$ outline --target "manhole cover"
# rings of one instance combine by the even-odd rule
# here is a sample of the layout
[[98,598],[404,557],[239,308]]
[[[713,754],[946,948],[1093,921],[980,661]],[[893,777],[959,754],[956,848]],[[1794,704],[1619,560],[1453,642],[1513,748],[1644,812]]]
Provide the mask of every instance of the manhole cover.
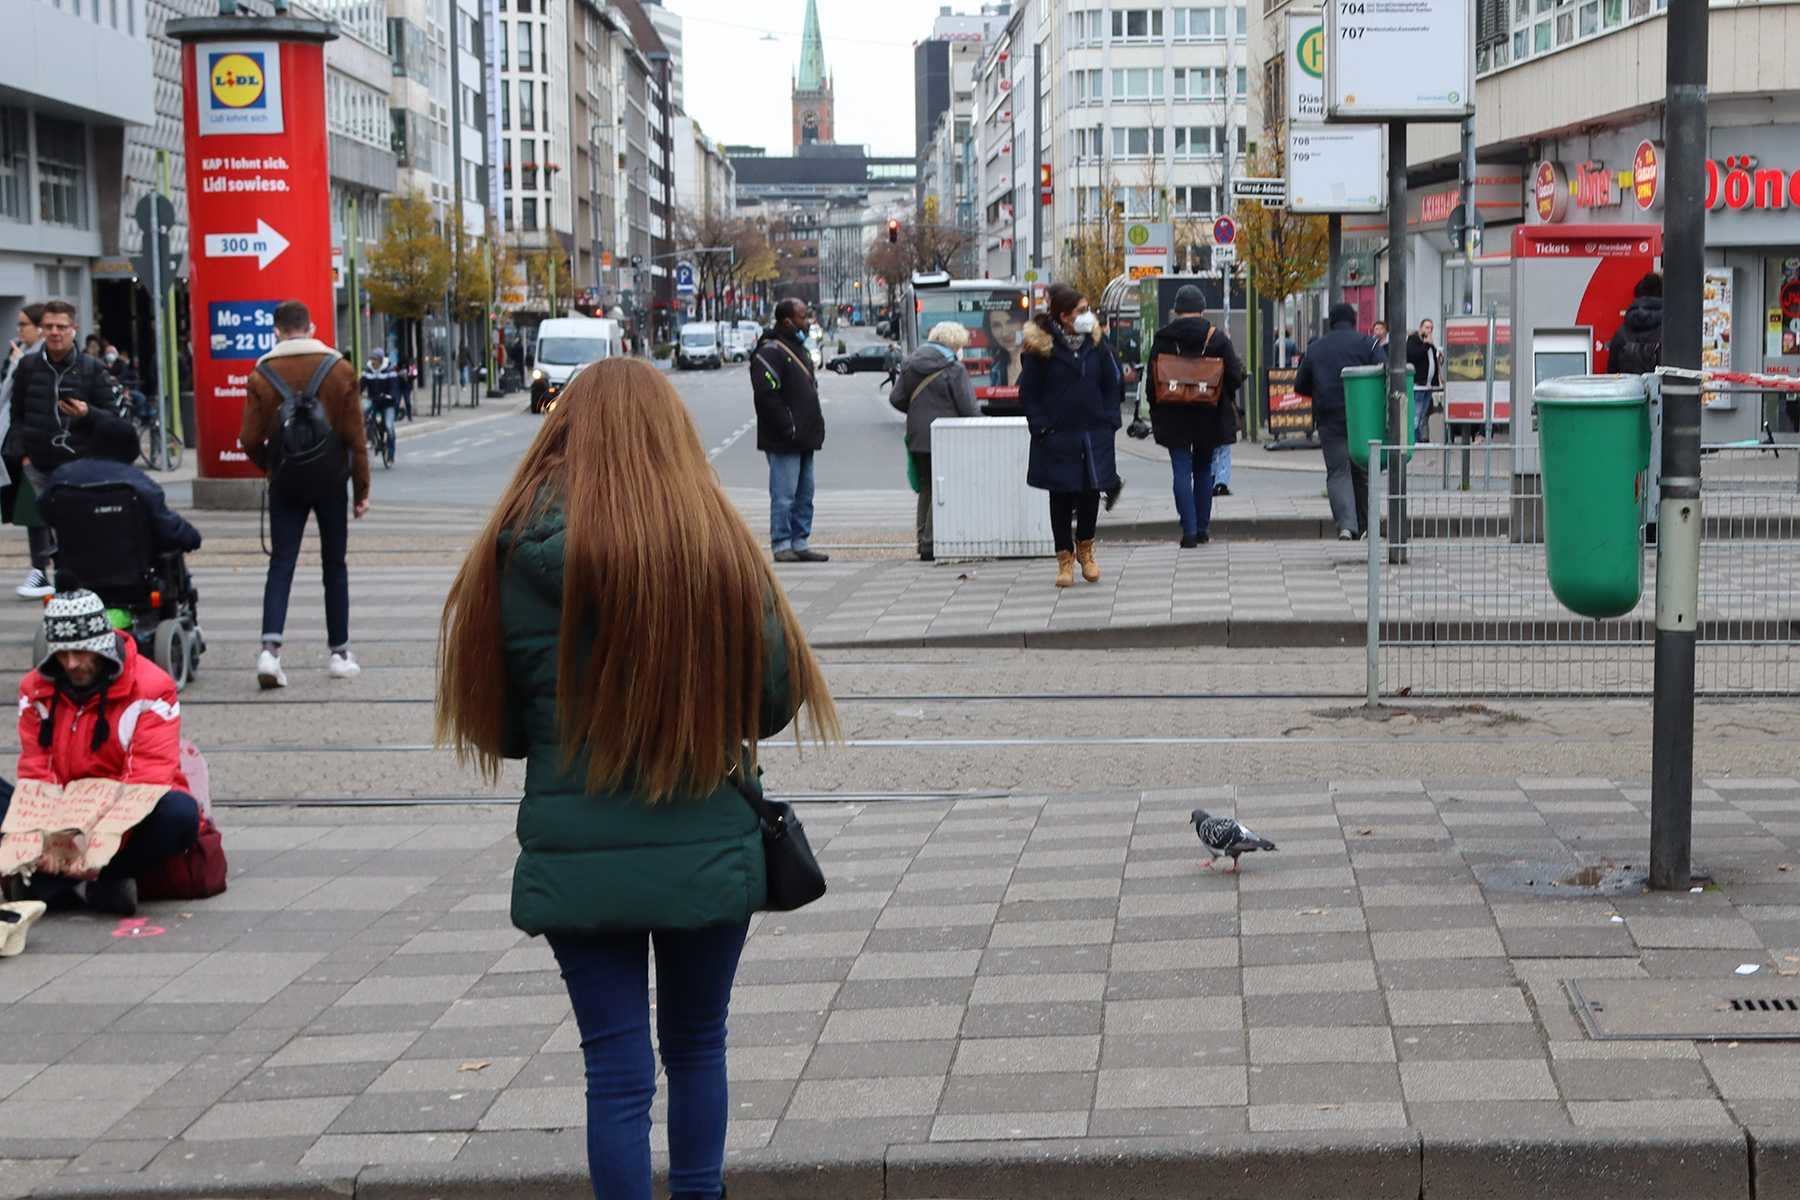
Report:
[[1800,983],[1784,979],[1735,979],[1728,981],[1694,980],[1569,980],[1565,984],[1590,1038],[1600,1040],[1663,1039],[1678,1040],[1800,1040]]

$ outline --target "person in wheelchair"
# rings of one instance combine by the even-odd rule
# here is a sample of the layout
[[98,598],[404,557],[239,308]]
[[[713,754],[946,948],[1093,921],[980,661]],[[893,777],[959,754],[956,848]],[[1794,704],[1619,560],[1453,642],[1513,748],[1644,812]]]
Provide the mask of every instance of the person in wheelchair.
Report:
[[[135,496],[148,520],[154,543],[148,548],[153,558],[196,551],[202,545],[202,535],[192,524],[171,508],[161,487],[131,461],[108,457],[77,460],[58,468],[50,475],[49,486],[39,501],[51,522],[55,523],[54,513],[71,489],[83,489],[117,485],[128,488]],[[132,547],[112,547],[129,557]],[[130,448],[133,461],[137,455],[135,441]]]
[[80,459],[54,470],[38,504],[60,541],[55,570],[59,590],[88,589],[101,596],[119,628],[130,633],[141,651],[182,686],[189,680],[205,644],[197,620],[197,597],[183,557],[202,546],[201,532],[170,507],[161,488],[141,470],[121,460],[128,448],[121,442],[115,457]]

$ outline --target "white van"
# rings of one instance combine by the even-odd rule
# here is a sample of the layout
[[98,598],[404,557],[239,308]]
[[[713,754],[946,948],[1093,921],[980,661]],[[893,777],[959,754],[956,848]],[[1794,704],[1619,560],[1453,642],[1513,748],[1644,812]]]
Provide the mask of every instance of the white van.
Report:
[[695,322],[681,325],[675,353],[675,365],[678,370],[702,368],[718,369],[723,366],[724,350],[720,338],[720,325],[715,322]]
[[739,359],[746,361],[755,348],[763,333],[763,327],[755,321],[741,320],[728,327],[732,330],[733,337],[740,352]]
[[552,318],[541,322],[537,329],[536,356],[531,378],[531,412],[544,412],[583,365],[621,353],[622,333],[619,321],[601,318]]

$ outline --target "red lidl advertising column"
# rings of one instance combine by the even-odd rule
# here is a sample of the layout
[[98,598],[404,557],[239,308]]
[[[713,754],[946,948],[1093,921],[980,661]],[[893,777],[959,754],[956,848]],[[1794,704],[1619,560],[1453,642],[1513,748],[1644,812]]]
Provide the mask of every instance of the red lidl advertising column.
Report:
[[327,22],[233,18],[181,21],[183,71],[193,377],[199,441],[199,475],[207,479],[251,478],[259,474],[238,442],[249,375],[275,342],[274,311],[279,302],[295,298],[308,306],[320,341],[335,343],[335,304],[324,83],[324,42],[335,35]]

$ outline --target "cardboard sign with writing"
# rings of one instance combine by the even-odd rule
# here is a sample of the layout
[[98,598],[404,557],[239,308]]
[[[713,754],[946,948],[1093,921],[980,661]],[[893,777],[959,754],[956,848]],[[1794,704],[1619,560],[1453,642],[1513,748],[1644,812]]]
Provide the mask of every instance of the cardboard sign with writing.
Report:
[[28,869],[58,874],[87,874],[107,865],[121,846],[125,834],[147,816],[167,789],[159,785],[129,784],[107,779],[82,779],[65,786],[30,779],[19,783],[0,829],[0,876]]

